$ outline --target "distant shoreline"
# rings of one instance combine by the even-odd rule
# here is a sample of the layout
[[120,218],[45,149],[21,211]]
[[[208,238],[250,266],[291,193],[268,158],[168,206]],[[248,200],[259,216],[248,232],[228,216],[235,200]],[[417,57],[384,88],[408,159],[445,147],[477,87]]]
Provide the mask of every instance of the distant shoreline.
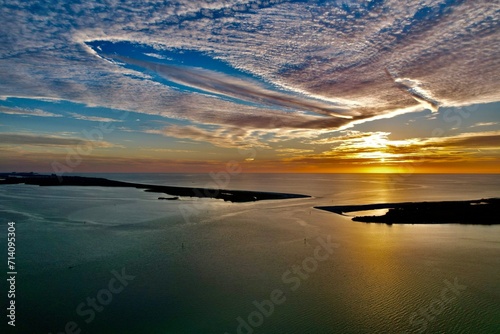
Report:
[[500,224],[500,198],[485,199],[462,201],[418,202],[390,203],[371,204],[365,205],[335,206],[327,206],[316,207],[314,208],[342,215],[349,212],[364,211],[382,209],[389,209],[385,215],[377,216],[357,216],[352,218],[353,221],[368,223],[384,223],[388,225],[397,224],[458,224],[481,225],[495,225]]
[[145,184],[124,182],[100,178],[76,176],[58,176],[54,174],[47,175],[32,173],[0,173],[0,185],[11,184],[22,184],[44,186],[90,186],[113,187],[124,187],[143,189],[147,192],[160,193],[164,193],[173,196],[222,199],[222,200],[232,202],[251,202],[263,200],[272,200],[302,198],[309,198],[309,195],[281,193],[235,190],[221,189],[199,188],[149,185]]

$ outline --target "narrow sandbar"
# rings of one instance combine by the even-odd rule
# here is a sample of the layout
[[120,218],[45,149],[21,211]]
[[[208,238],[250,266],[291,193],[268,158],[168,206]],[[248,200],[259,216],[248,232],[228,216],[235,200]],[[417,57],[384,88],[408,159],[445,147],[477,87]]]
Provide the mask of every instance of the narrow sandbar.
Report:
[[187,197],[209,198],[220,199],[231,202],[250,202],[264,200],[272,200],[302,198],[309,198],[309,195],[267,192],[220,189],[164,186],[125,182],[99,178],[75,176],[58,176],[54,174],[49,175],[45,175],[30,173],[27,174],[5,173],[0,175],[0,185],[5,184],[23,184],[43,186],[89,186],[112,187],[130,187],[139,189],[143,189],[147,192],[160,193],[164,193],[172,196]]

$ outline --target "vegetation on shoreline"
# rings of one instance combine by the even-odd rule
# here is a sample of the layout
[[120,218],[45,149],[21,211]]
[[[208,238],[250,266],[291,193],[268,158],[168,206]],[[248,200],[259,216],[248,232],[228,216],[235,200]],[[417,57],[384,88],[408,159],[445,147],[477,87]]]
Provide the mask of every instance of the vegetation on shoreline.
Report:
[[224,201],[237,202],[248,202],[264,200],[288,199],[297,198],[304,198],[311,197],[307,195],[266,192],[221,189],[199,188],[165,186],[151,185],[118,181],[101,178],[74,176],[58,176],[54,174],[46,175],[31,173],[0,173],[0,185],[5,184],[23,184],[43,186],[90,186],[113,187],[131,187],[145,190],[146,192],[163,193],[174,196],[223,199]]
[[355,221],[369,223],[384,223],[389,225],[396,224],[456,224],[489,225],[500,224],[500,198],[491,198],[478,200],[462,201],[420,202],[374,204],[368,205],[345,206],[315,207],[319,209],[343,215],[349,212],[383,209],[389,209],[385,215],[377,216],[357,216],[351,219]]

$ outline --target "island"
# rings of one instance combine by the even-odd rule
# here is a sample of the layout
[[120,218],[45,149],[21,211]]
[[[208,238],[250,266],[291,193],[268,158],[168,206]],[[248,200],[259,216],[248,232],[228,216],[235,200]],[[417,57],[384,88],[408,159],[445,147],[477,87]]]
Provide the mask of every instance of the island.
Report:
[[180,198],[177,196],[175,197],[169,197],[171,198],[163,197],[158,197],[158,200],[169,200],[174,201],[172,200],[177,200]]
[[147,192],[160,193],[164,193],[175,197],[170,198],[160,197],[159,200],[176,200],[180,197],[212,198],[232,202],[251,202],[263,200],[273,200],[303,198],[310,198],[308,195],[267,192],[219,189],[181,187],[152,185],[111,180],[105,178],[101,178],[77,176],[60,176],[55,174],[47,175],[32,173],[16,173],[0,173],[0,185],[19,184],[46,186],[89,186],[112,187],[125,187],[143,189]]
[[356,216],[351,219],[354,221],[368,223],[384,223],[388,225],[397,224],[459,224],[482,225],[491,225],[500,224],[500,198],[460,201],[420,202],[389,203],[360,205],[334,206],[323,206],[314,208],[342,215],[351,212],[366,211],[370,210],[389,209],[384,215],[362,216]]

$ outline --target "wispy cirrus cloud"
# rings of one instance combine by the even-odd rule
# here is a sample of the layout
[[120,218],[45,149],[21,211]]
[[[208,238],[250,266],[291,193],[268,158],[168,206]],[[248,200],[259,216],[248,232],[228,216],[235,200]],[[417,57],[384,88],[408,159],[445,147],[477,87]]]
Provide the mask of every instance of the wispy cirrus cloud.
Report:
[[280,149],[275,149],[275,151],[277,154],[277,156],[302,156],[306,154],[310,154],[314,152],[314,150],[310,149],[306,149],[286,148],[278,148]]
[[123,120],[110,118],[105,117],[93,116],[88,116],[75,113],[68,113],[72,118],[80,120],[96,122],[123,122]]
[[71,138],[52,135],[32,134],[8,133],[0,133],[0,145],[7,145],[20,146],[25,145],[34,146],[57,147],[62,147],[73,146],[73,147],[90,145],[94,147],[105,148],[115,147],[115,145],[111,143],[103,141],[93,141],[77,138]]
[[41,109],[19,108],[17,107],[13,108],[2,106],[0,106],[0,113],[14,115],[28,116],[47,117],[62,117],[62,115],[49,112],[45,111]]
[[368,139],[369,142],[375,138],[387,137],[390,133],[384,132],[377,132],[375,133],[371,132],[349,131],[342,131],[340,135],[333,137],[318,139],[311,140],[306,143],[311,144],[317,145],[332,144],[339,144],[345,142],[364,142]]
[[[38,4],[39,11],[30,10],[32,2],[11,1],[0,9],[0,17],[9,36],[0,46],[1,96],[14,96],[65,99],[91,105],[130,110],[179,118],[185,118],[202,123],[200,113],[179,111],[171,100],[182,100],[196,109],[192,96],[156,82],[139,71],[125,68],[106,60],[84,43],[91,41],[120,41],[154,46],[160,56],[163,49],[194,50],[209,54],[224,62],[284,89],[326,102],[328,110],[354,115],[353,122],[393,113],[398,110],[412,111],[429,107],[465,105],[499,100],[499,65],[497,54],[500,42],[495,19],[499,5],[488,1],[450,2],[435,0],[424,2],[398,1],[366,2],[210,1],[192,1],[182,0],[174,2],[126,2],[104,4],[93,2],[66,5],[60,1]],[[293,93],[288,101],[251,90],[237,93],[248,99],[271,99],[273,104],[279,100],[292,108],[318,110],[316,105],[292,103]],[[188,76],[184,70],[177,79],[192,85],[208,85],[192,75],[194,68]],[[264,107],[253,110],[257,114],[265,114],[270,109]],[[230,85],[216,90],[229,94]],[[207,105],[213,98],[196,96],[194,100],[207,99]],[[232,103],[231,109],[238,109],[242,104]]]
[[500,123],[498,122],[479,122],[474,124],[469,127],[470,128],[485,127],[499,125]]
[[190,150],[173,149],[165,148],[144,148],[140,150],[143,151],[158,153],[196,153],[196,151]]
[[274,107],[282,107],[289,108],[293,110],[304,110],[330,116],[334,116],[348,119],[352,119],[352,116],[348,114],[348,106],[336,105],[314,100],[283,93],[265,88],[255,82],[249,80],[245,80],[221,73],[207,70],[202,68],[177,66],[144,61],[122,56],[113,56],[116,58],[127,63],[140,66],[153,71],[170,80],[176,83],[201,90],[205,92],[212,93],[256,103],[267,105]]
[[162,136],[184,139],[188,139],[196,141],[208,142],[218,147],[232,148],[245,147],[261,147],[268,148],[270,146],[259,140],[261,135],[256,131],[241,129],[242,128],[231,127],[207,129],[191,125],[187,126],[180,126],[172,125],[159,130],[146,130],[145,133],[164,135]]
[[[344,163],[361,164],[397,164],[415,161],[426,161],[430,162],[445,161],[484,161],[496,160],[500,158],[500,131],[485,132],[465,133],[453,136],[426,138],[411,138],[403,140],[391,140],[389,132],[374,132],[368,133],[350,132],[345,135],[329,139],[328,143],[334,145],[331,149],[315,155],[307,155],[291,159],[295,161],[317,161],[329,162],[336,161]],[[321,143],[325,145],[326,141]]]
[[[146,172],[163,172],[166,170],[183,173],[190,172],[208,172],[214,170],[224,170],[226,163],[215,160],[177,159],[142,157],[137,157],[131,160],[129,157],[98,154],[95,152],[93,154],[86,156],[77,170],[84,170],[92,172],[114,172],[118,171],[127,172],[135,172],[138,170],[142,170]],[[6,170],[18,170],[27,171],[26,166],[35,166],[37,172],[52,172],[51,163],[55,161],[66,161],[67,157],[67,152],[48,152],[44,150],[40,151],[27,149],[18,149],[6,147],[0,145],[0,159],[2,159],[2,167]]]

